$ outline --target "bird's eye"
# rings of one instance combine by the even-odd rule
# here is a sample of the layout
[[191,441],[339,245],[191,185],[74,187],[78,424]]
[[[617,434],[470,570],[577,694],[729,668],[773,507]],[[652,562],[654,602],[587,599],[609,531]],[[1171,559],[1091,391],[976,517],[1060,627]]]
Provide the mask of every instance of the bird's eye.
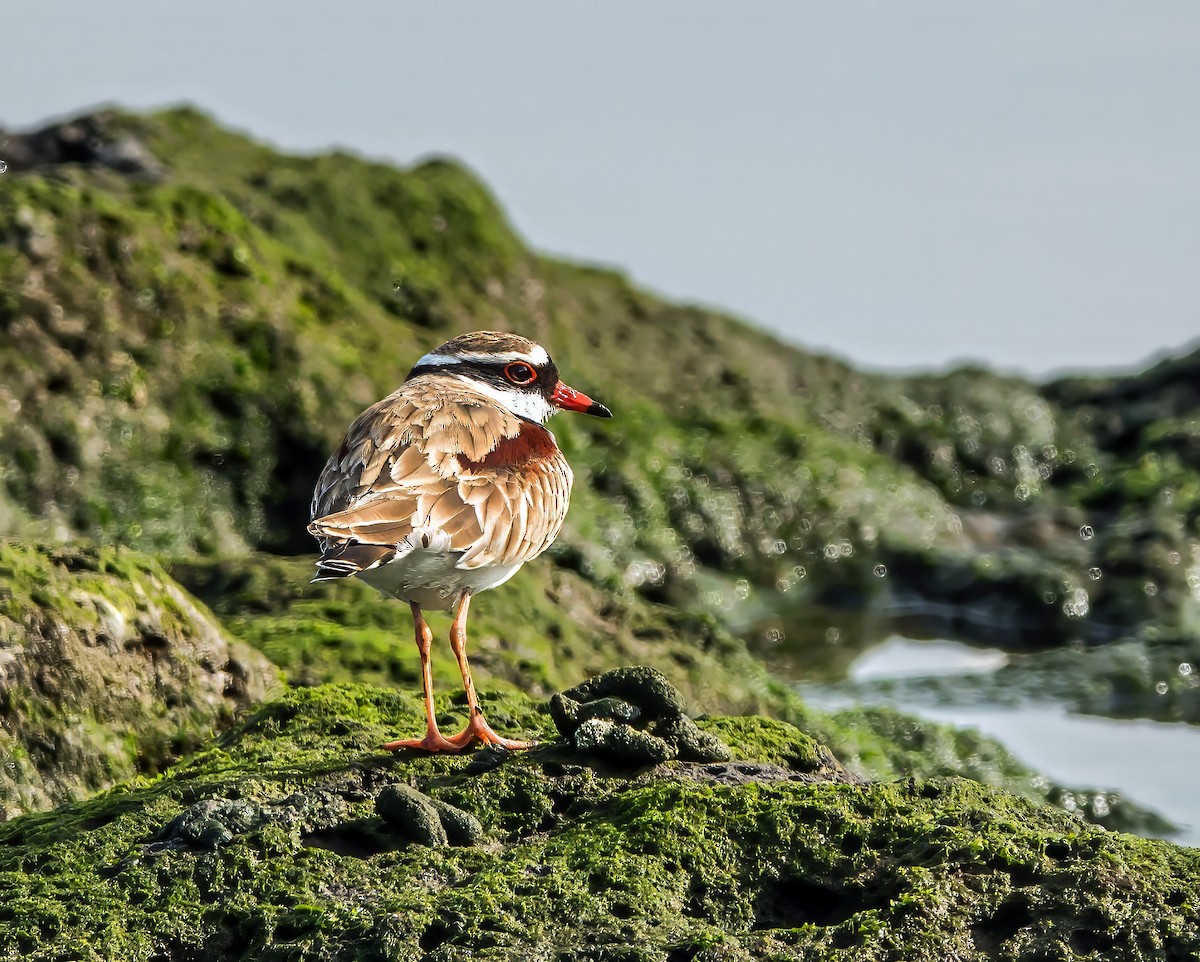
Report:
[[532,384],[537,378],[537,371],[529,364],[522,361],[517,361],[508,364],[504,370],[506,378],[514,384],[521,386]]

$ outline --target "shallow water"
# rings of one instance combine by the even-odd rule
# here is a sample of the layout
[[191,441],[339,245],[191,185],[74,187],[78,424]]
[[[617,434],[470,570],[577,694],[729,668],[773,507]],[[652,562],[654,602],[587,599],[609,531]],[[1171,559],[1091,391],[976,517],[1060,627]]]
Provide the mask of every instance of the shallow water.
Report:
[[863,681],[962,674],[968,672],[991,672],[1008,663],[1008,654],[996,649],[980,649],[956,642],[937,639],[922,641],[893,635],[880,644],[868,650],[852,662],[847,672],[850,681]]
[[[964,704],[947,703],[943,695],[936,701],[921,696],[919,687],[901,685],[888,692],[886,681],[946,675],[986,676],[1009,662],[1006,653],[940,639],[918,640],[894,635],[856,655],[845,671],[849,681],[834,687],[804,686],[808,698],[831,705],[883,703],[930,720],[974,728],[1000,741],[1025,763],[1059,783],[1119,791],[1127,797],[1152,808],[1183,828],[1174,841],[1200,847],[1200,726],[1149,721],[1120,721],[1073,714],[1056,704],[987,704],[977,686]],[[865,685],[861,693],[855,690],[856,682]]]

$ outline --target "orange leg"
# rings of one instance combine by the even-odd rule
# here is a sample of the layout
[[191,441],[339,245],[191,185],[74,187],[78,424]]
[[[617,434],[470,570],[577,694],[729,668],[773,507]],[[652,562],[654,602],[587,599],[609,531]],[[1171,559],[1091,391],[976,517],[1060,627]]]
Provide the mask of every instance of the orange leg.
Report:
[[416,634],[416,641],[421,661],[424,699],[426,715],[426,735],[419,739],[402,739],[383,744],[381,749],[393,751],[408,748],[420,749],[431,752],[440,751],[460,752],[463,746],[442,736],[438,728],[434,709],[430,657],[433,635],[423,617],[420,607],[414,603],[411,606]]
[[485,744],[494,745],[513,750],[530,748],[535,743],[503,738],[488,725],[479,707],[466,653],[466,623],[470,598],[470,594],[464,593],[459,603],[451,629],[450,636],[451,647],[458,661],[468,701],[469,720],[465,730],[449,738],[450,742],[460,748],[465,748],[477,740]]

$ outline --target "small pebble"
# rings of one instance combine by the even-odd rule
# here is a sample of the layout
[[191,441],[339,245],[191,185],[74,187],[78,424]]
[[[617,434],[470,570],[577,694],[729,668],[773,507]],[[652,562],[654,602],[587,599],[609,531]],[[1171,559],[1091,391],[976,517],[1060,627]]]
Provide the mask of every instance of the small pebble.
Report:
[[426,795],[408,786],[400,785],[389,785],[382,790],[376,800],[376,811],[379,816],[419,844],[433,847],[449,845],[449,838],[437,808]]
[[476,817],[470,813],[437,799],[428,799],[437,813],[450,844],[457,846],[474,846],[484,839],[485,833],[482,825]]

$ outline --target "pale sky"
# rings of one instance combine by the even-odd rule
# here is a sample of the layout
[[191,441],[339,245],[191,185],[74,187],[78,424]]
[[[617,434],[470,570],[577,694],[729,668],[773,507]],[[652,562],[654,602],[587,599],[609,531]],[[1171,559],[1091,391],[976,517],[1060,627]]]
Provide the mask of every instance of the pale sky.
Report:
[[1200,337],[1200,5],[1191,0],[1121,4],[1097,0],[927,0],[864,2],[661,2],[546,0],[316,3],[214,0],[184,6],[144,0],[41,2],[11,4],[0,18],[0,124],[23,127],[106,100],[140,108],[189,100],[226,122],[288,149],[310,151],[336,145],[405,164],[433,152],[459,157],[487,181],[527,240],[542,250],[618,266],[650,288],[674,298],[721,306],[802,345],[873,366],[932,367],[967,358],[1033,373],[1092,366],[1127,366]]

